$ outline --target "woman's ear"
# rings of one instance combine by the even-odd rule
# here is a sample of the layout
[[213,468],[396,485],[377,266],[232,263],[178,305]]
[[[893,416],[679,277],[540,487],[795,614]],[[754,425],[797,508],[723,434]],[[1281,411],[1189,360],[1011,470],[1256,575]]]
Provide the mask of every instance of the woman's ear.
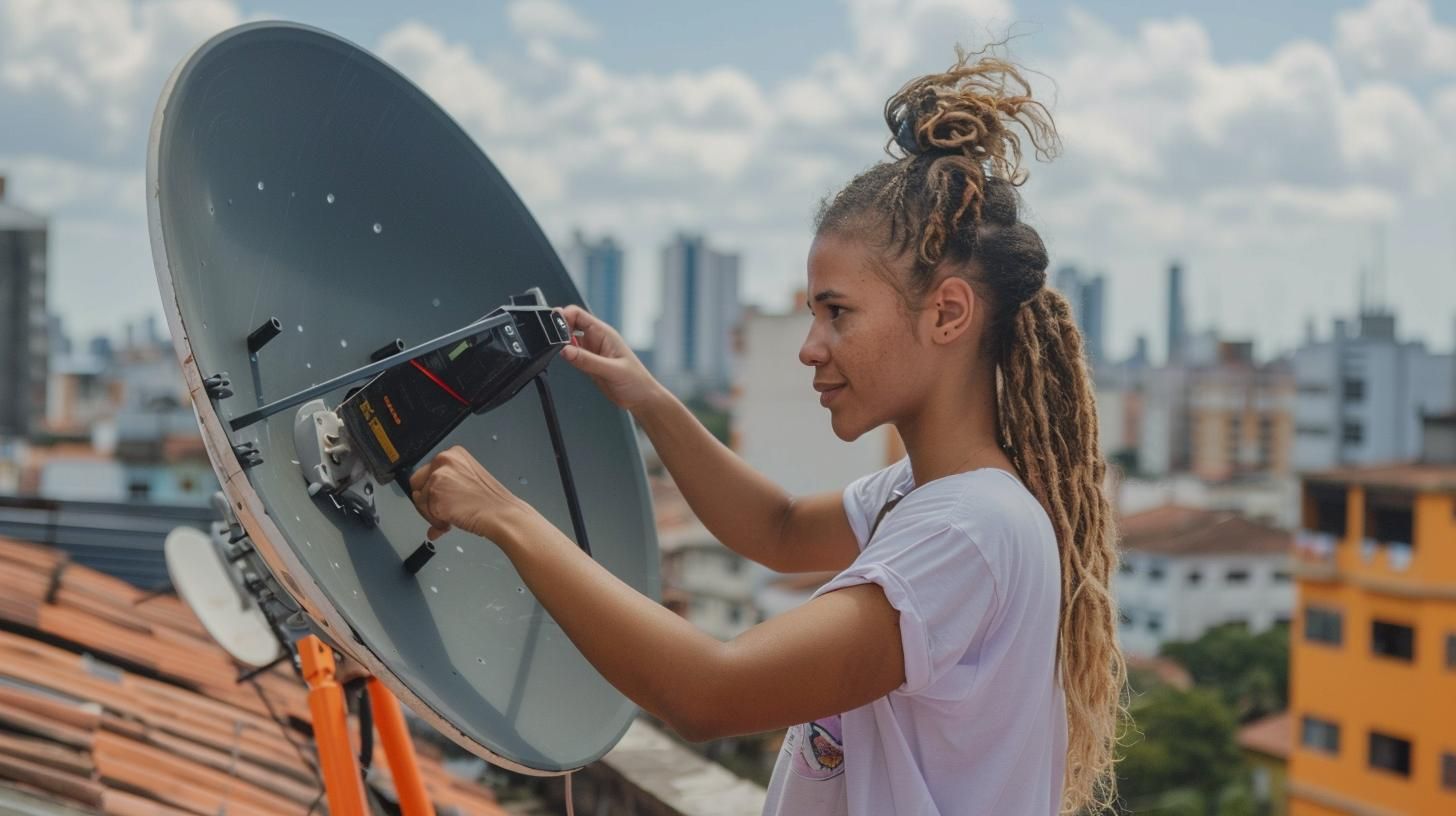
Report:
[[965,279],[955,275],[948,275],[927,295],[928,300],[922,313],[924,324],[923,328],[928,331],[931,342],[937,344],[947,344],[955,341],[968,331],[973,323],[976,293]]

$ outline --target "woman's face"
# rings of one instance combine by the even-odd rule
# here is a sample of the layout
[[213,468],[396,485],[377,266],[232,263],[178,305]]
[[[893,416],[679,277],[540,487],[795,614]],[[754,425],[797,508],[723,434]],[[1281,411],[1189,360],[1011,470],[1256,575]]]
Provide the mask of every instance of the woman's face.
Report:
[[924,355],[915,353],[920,341],[915,335],[917,323],[907,316],[899,293],[885,280],[870,247],[856,240],[823,234],[813,241],[808,260],[808,299],[813,321],[798,356],[801,362],[814,369],[814,387],[830,413],[833,430],[841,440],[851,441],[885,422],[896,422],[922,400],[928,365]]

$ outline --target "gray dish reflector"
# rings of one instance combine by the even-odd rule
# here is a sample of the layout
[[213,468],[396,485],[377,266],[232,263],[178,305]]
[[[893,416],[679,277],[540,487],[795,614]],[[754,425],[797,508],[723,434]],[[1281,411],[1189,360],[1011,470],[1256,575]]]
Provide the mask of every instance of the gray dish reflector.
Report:
[[[309,497],[294,454],[292,410],[234,433],[227,422],[262,404],[368,363],[370,353],[399,337],[411,346],[465,325],[535,285],[552,305],[581,304],[582,299],[532,216],[479,147],[419,89],[375,56],[331,34],[300,25],[270,22],[244,25],[210,39],[180,63],[164,90],[153,121],[148,160],[149,222],[158,281],[177,353],[195,403],[207,450],[231,506],[268,566],[336,647],[363,663],[417,713],[468,749],[505,767],[539,775],[566,772],[598,759],[618,741],[637,710],[596,672],[524,587],[510,563],[492,543],[455,531],[438,540],[439,553],[414,577],[399,565],[421,542],[426,526],[396,484],[378,490],[379,526],[371,530],[337,511],[326,496]],[[659,593],[658,558],[649,494],[631,422],[563,360],[551,366],[551,382],[595,558],[630,586],[655,598]],[[572,527],[540,406],[529,389],[499,409],[465,421],[444,444],[462,444],[504,483],[565,531]],[[211,403],[202,379],[228,371],[233,395]],[[282,332],[251,354],[247,337],[274,316]],[[244,471],[232,448],[253,442],[263,462]],[[325,398],[336,406],[344,389]]]

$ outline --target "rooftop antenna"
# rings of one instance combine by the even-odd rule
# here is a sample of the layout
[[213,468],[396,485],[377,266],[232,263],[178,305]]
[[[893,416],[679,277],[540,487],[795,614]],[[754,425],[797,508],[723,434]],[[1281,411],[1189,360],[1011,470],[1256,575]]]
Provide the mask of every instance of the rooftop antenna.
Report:
[[1372,274],[1371,299],[1370,307],[1372,311],[1383,312],[1388,311],[1387,287],[1388,275],[1386,247],[1387,228],[1383,222],[1377,222],[1373,227],[1374,254]]
[[[499,171],[454,121],[402,75],[366,51],[325,31],[293,23],[257,22],[222,32],[183,58],[161,93],[148,144],[148,217],[157,278],[174,346],[225,501],[228,550],[219,552],[251,599],[274,629],[332,711],[337,654],[450,739],[500,767],[538,776],[566,774],[600,758],[620,739],[637,712],[549,620],[499,548],[457,530],[422,545],[425,526],[402,486],[414,466],[445,446],[460,444],[627,584],[653,597],[659,594],[656,539],[645,475],[630,420],[573,367],[550,365],[573,337],[553,307],[584,302],[544,234]],[[331,813],[354,816],[353,799],[330,792]],[[328,713],[322,732],[339,723]]]

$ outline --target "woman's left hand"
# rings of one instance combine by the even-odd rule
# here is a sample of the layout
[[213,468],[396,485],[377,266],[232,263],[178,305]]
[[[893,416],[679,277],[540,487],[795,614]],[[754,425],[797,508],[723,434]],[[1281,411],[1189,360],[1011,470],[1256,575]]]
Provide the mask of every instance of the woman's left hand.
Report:
[[410,478],[411,498],[418,511],[431,524],[426,537],[433,541],[454,527],[499,542],[506,522],[512,515],[534,511],[530,506],[512,493],[482,466],[470,453],[460,446],[455,446],[442,452],[427,464],[419,468]]

